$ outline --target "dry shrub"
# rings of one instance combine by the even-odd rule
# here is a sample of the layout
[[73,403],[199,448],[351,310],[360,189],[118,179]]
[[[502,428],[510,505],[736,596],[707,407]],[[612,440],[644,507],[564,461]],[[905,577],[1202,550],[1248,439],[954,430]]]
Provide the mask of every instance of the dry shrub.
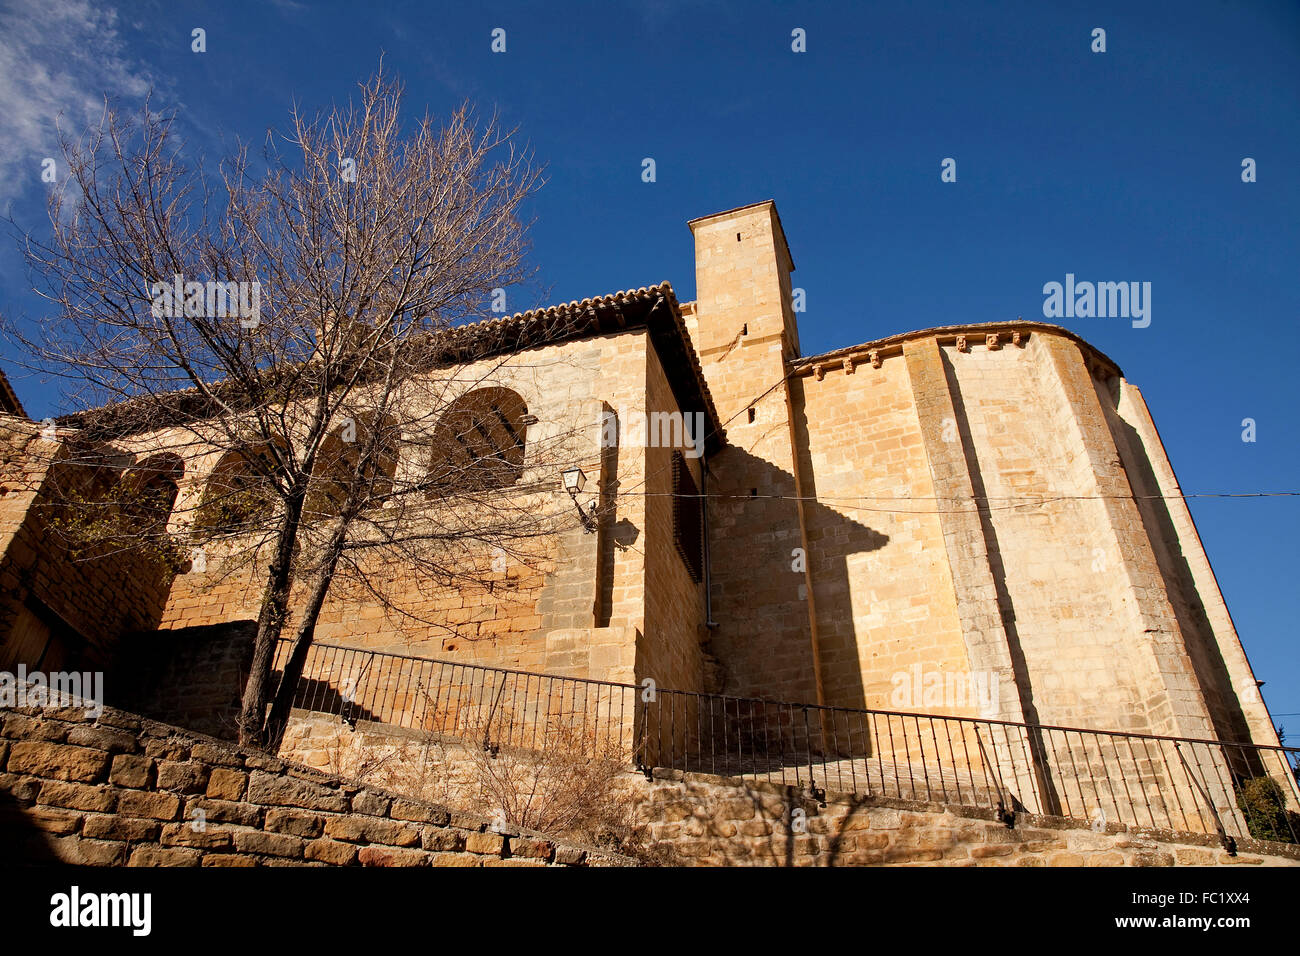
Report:
[[492,726],[513,725],[499,715],[490,727],[483,724],[461,726],[456,740],[427,737],[420,739],[342,731],[330,743],[329,770],[364,784],[439,804],[455,810],[493,818],[498,826],[530,830],[632,857],[649,865],[670,862],[665,850],[652,847],[646,828],[639,822],[636,795],[629,772],[631,761],[626,747],[613,738],[598,739],[583,719],[551,715],[531,747],[483,745],[494,738]]
[[482,747],[469,748],[468,755],[476,773],[480,799],[497,811],[505,824],[573,839],[582,843],[627,853],[641,843],[633,805],[620,781],[630,763],[623,747],[614,740],[596,740],[582,724],[565,718],[551,717],[537,749],[510,748],[497,751]]

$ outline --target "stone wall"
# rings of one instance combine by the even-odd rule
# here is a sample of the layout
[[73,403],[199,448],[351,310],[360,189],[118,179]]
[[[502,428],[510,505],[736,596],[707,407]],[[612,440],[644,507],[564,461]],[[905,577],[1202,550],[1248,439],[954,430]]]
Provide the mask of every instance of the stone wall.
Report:
[[[815,596],[826,703],[838,706],[903,711],[938,710],[956,715],[979,716],[972,702],[946,701],[928,706],[920,693],[896,701],[894,676],[902,673],[911,681],[914,668],[968,682],[971,656],[964,643],[953,571],[949,564],[924,433],[906,363],[896,356],[875,369],[868,363],[852,372],[792,380],[804,493],[820,499],[807,505],[810,568]],[[790,573],[774,559],[772,573]]]
[[[1159,518],[1155,503],[1135,504],[1130,495],[1154,493],[1153,466],[1166,469],[1165,493],[1178,490],[1152,440],[1122,421],[1115,397],[1129,389],[1111,363],[1061,330],[1033,325],[953,328],[910,334],[803,363],[795,371],[807,438],[803,485],[817,489],[809,557],[817,602],[809,607],[822,649],[822,680],[832,701],[852,706],[938,713],[975,713],[946,692],[934,700],[914,694],[910,707],[885,699],[890,673],[910,679],[909,667],[960,679],[967,672],[997,686],[997,706],[985,716],[1018,721],[1277,744],[1267,718],[1257,712],[1248,733],[1240,716],[1257,698],[1240,645],[1188,517],[1179,528]],[[877,523],[879,535],[848,534],[835,510]],[[1199,577],[1179,572],[1180,560],[1199,568]],[[1143,425],[1132,397],[1124,414]],[[1217,627],[1211,627],[1202,606],[1216,609]],[[785,571],[774,555],[765,574]]]
[[[1029,325],[914,333],[797,364],[791,384],[801,487],[817,501],[804,503],[813,601],[804,603],[820,649],[822,682],[826,701],[844,706],[976,715],[974,708],[948,696],[901,707],[890,700],[890,680],[916,667],[960,680],[969,673],[998,684],[997,709],[982,715],[1011,720],[1276,744],[1263,713],[1242,720],[1252,701],[1248,666],[1188,516],[1161,517],[1154,502],[1137,504],[1126,496],[1177,489],[1161,453],[1153,452],[1151,430],[1132,397],[1117,410],[1115,394],[1132,391],[1108,362],[1061,331]],[[784,548],[744,555],[753,578],[778,581],[790,571]],[[758,645],[733,649],[740,659],[762,653]]]
[[644,784],[642,793],[651,836],[657,845],[671,847],[681,862],[692,865],[807,866],[923,865],[932,866],[1215,866],[1254,865],[1300,866],[1300,847],[1254,840],[1240,841],[1235,856],[1226,852],[1215,837],[1110,826],[1102,833],[1065,818],[1019,814],[1011,828],[987,810],[827,793],[824,806],[801,790],[768,783],[665,771]]
[[[644,832],[640,838],[666,863],[689,866],[852,866],[917,864],[939,866],[1204,866],[1259,865],[1300,866],[1300,846],[1241,839],[1231,856],[1214,835],[1109,825],[1100,832],[1075,819],[1019,813],[1010,828],[992,810],[828,792],[824,805],[803,789],[759,780],[657,770],[652,778],[628,769],[611,786],[611,799],[627,801]],[[280,756],[393,789],[418,787],[425,798],[452,806],[475,806],[489,814],[469,743],[398,733],[378,725],[346,726],[341,720],[296,712]]]
[[[558,531],[520,546],[533,555],[481,576],[481,581],[444,586],[413,578],[399,563],[378,571],[392,602],[407,614],[388,609],[340,576],[322,610],[315,636],[319,642],[475,664],[619,680],[632,680],[631,659],[642,654],[642,669],[661,683],[697,687],[701,679],[699,636],[703,619],[703,587],[690,581],[672,547],[671,498],[648,495],[666,492],[668,449],[626,440],[602,448],[601,410],[614,410],[626,419],[654,410],[678,411],[658,353],[642,330],[537,348],[500,366],[488,362],[467,366],[457,374],[471,382],[481,376],[518,392],[538,421],[528,427],[524,478],[532,512],[556,516]],[[206,627],[256,617],[263,582],[227,565],[227,547],[213,546],[202,568],[195,566],[177,577],[161,619],[164,630]],[[589,481],[580,503],[600,503],[599,533],[585,534],[558,479],[560,466],[582,466]],[[172,529],[180,532],[201,499],[214,458],[198,455],[187,465]],[[141,440],[165,448],[176,439],[161,433]],[[306,585],[300,582],[289,606],[296,608]],[[237,552],[241,564],[262,565]],[[654,593],[648,610],[648,576]]]
[[[1052,377],[1049,336],[1033,334],[994,350],[975,340],[964,351],[945,344],[941,352],[956,410],[957,439],[968,451],[971,475],[987,499],[985,519],[988,551],[1012,655],[1022,660],[1020,693],[1030,722],[1110,728],[1133,732],[1156,732],[1145,712],[1155,684],[1137,644],[1141,629],[1130,611],[1119,543],[1110,532],[1105,503],[1096,499],[1097,485],[1068,404]],[[1035,503],[1013,508],[1018,498]]]
[[[525,639],[539,630],[542,620],[537,607],[553,557],[543,554],[534,567],[517,564],[502,571],[484,573],[482,582],[465,583],[453,591],[413,579],[409,571],[395,565],[381,570],[379,579],[398,584],[391,591],[392,599],[417,617],[413,619],[388,609],[372,597],[356,593],[341,576],[323,608],[315,636],[319,641],[392,652],[454,657],[502,666],[528,665]],[[177,578],[161,624],[165,632],[212,626],[235,620],[256,618],[264,582],[245,573],[229,575],[214,561],[206,572],[191,570]],[[291,600],[291,610],[303,605],[309,582],[297,581]],[[493,558],[486,551],[476,556],[485,567]],[[292,613],[283,636],[290,637],[296,617]]]
[[0,667],[11,669],[20,662],[32,668],[41,657],[44,670],[91,667],[102,668],[109,662],[122,633],[152,629],[158,625],[173,574],[153,553],[121,554],[72,553],[72,539],[50,525],[58,519],[56,486],[93,499],[98,483],[116,473],[87,466],[92,456],[83,448],[70,461],[69,441],[73,433],[63,429],[44,435],[40,426],[12,416],[0,415]]
[[1098,375],[1095,382],[1098,398],[1135,494],[1144,529],[1153,544],[1162,579],[1218,739],[1269,741],[1275,731],[1251,668],[1167,454],[1140,390],[1129,382]]
[[256,632],[256,621],[241,621],[128,635],[122,642],[121,648],[105,681],[106,702],[132,712],[222,739],[236,740],[241,696],[251,663]]
[[484,818],[361,786],[333,776],[110,708],[94,720],[82,708],[24,709],[0,711],[0,844],[9,863],[157,866],[353,865],[374,866],[518,866],[619,865],[630,861],[544,836],[495,828]]
[[[638,645],[635,681],[652,678],[658,687],[694,691],[703,690],[704,671],[701,643],[704,636],[704,584],[694,581],[674,543],[673,451],[688,447],[681,441],[673,448],[658,440],[645,449],[646,475],[643,482],[623,484],[630,497],[643,497],[645,532],[641,546],[645,553],[645,617],[644,638]],[[646,406],[651,414],[680,412],[659,359],[652,354],[647,368]],[[702,481],[702,458],[684,456],[685,464],[698,490]],[[685,501],[686,508],[698,504],[694,501]]]
[[[416,576],[400,561],[368,569],[399,612],[386,608],[363,588],[349,586],[348,575],[340,574],[321,612],[316,631],[318,641],[376,650],[535,670],[544,666],[543,632],[551,629],[596,626],[596,602],[605,590],[607,623],[641,626],[642,581],[638,554],[618,550],[608,586],[596,580],[598,536],[567,531],[579,524],[567,494],[560,487],[559,470],[575,464],[585,469],[590,483],[584,506],[602,482],[598,416],[602,401],[637,410],[643,407],[648,338],[642,330],[533,349],[504,361],[474,362],[455,371],[465,391],[489,385],[509,388],[519,394],[536,422],[527,426],[524,471],[517,487],[499,492],[521,511],[520,531],[529,517],[554,516],[557,532],[517,541],[503,568],[488,570],[496,556],[487,547],[455,556],[456,567],[481,566],[477,580],[447,585]],[[180,628],[257,617],[264,581],[239,568],[232,573],[225,548],[213,546],[202,569],[195,567],[176,579],[162,619],[163,628]],[[187,466],[172,528],[178,531],[199,506],[214,460],[198,455]],[[643,448],[621,447],[611,469],[633,483],[644,474]],[[419,471],[423,446],[411,435],[400,451],[398,468]],[[620,505],[620,512],[609,521],[628,520],[644,535],[639,505]],[[294,593],[290,609],[302,604],[302,594]],[[162,433],[154,438],[165,448],[171,440]],[[614,540],[599,542],[615,553]]]

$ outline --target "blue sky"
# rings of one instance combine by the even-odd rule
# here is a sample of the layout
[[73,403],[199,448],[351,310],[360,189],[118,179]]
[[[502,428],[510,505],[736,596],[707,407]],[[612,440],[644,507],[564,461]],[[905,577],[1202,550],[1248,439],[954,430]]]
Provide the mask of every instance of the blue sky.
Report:
[[[76,3],[63,0],[0,1],[0,203],[30,227],[42,223],[40,160],[55,153],[54,118],[84,126],[105,91],[130,103],[152,85],[161,104],[176,106],[190,149],[216,157],[238,137],[259,141],[268,127],[282,127],[293,99],[312,111],[349,97],[381,57],[406,82],[409,108],[443,113],[464,98],[503,114],[547,166],[548,183],[536,199],[535,260],[551,302],[670,280],[683,301],[695,297],[689,218],[766,198],[777,200],[807,303],[800,330],[807,355],[911,329],[953,323],[1042,317],[1044,283],[1065,278],[1151,282],[1151,325],[1135,329],[1125,319],[1059,319],[1112,357],[1147,398],[1185,493],[1300,491],[1296,329],[1300,311],[1300,4],[1293,2],[917,2],[795,5],[757,2],[539,3]],[[1267,700],[1275,714],[1300,714],[1300,667],[1295,650],[1300,498],[1193,499],[1194,516]],[[0,250],[0,310],[38,313],[11,241]],[[3,363],[32,415],[63,411],[54,388]],[[939,181],[944,157],[957,160],[957,182]],[[190,52],[193,28],[206,30],[207,53]],[[791,30],[806,30],[807,53],[791,52]],[[491,30],[506,30],[506,53],[491,52]],[[1091,31],[1106,30],[1106,53],[1091,53]],[[1258,182],[1242,183],[1241,162],[1256,160]],[[645,157],[656,160],[657,182],[640,181]],[[1280,716],[1295,742],[1300,741],[1300,716]],[[1241,441],[1244,418],[1256,420],[1257,441]]]

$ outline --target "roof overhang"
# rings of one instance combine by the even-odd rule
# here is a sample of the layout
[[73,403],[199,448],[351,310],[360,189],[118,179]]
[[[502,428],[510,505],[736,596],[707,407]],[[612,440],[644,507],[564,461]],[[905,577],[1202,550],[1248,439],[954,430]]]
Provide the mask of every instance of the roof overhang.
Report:
[[[415,343],[427,352],[422,360],[428,368],[446,367],[595,336],[645,330],[660,359],[678,405],[683,411],[703,411],[709,420],[705,449],[714,454],[725,442],[725,430],[717,412],[671,285],[666,281],[658,285],[591,298],[441,330]],[[149,424],[133,430],[130,420],[143,403],[127,401],[65,415],[57,420],[60,425],[124,435],[166,426],[154,416],[148,416]],[[170,393],[165,398],[173,425],[214,417],[210,400],[195,388]]]

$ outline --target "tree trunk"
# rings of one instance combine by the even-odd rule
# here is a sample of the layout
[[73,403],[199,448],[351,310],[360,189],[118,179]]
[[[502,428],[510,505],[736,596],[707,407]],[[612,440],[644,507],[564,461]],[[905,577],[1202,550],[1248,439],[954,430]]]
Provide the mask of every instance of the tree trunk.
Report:
[[285,513],[277,537],[275,558],[271,564],[262,600],[249,675],[243,693],[239,718],[239,743],[246,746],[265,747],[264,726],[271,671],[279,638],[284,626],[293,578],[293,558],[305,497],[305,489],[291,494],[286,500]]
[[279,749],[288,721],[297,687],[301,678],[307,654],[313,641],[315,627],[332,581],[347,533],[347,521],[341,521],[340,526],[332,537],[327,551],[325,564],[320,568],[303,612],[294,641],[284,665],[281,678],[262,735],[267,751],[274,753]]

